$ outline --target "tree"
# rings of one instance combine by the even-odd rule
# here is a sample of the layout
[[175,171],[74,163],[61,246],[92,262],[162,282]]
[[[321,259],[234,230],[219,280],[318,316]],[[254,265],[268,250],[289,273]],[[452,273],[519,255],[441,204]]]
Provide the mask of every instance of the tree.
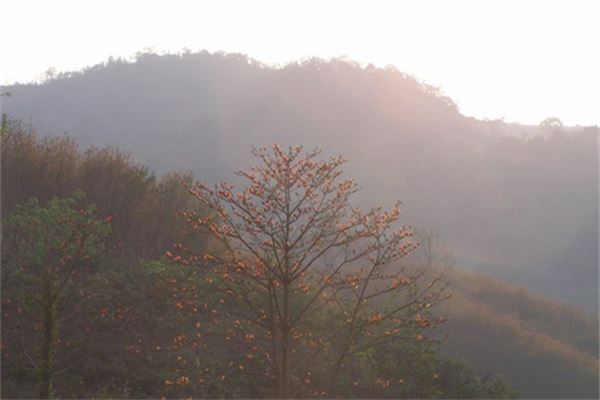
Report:
[[559,118],[553,117],[549,117],[540,122],[539,126],[544,129],[560,129],[564,127],[563,123],[562,122]]
[[[359,189],[352,179],[341,179],[343,158],[334,156],[325,161],[318,160],[319,150],[304,153],[300,146],[284,150],[276,143],[270,152],[265,148],[252,150],[261,165],[237,173],[248,185],[236,194],[231,184],[222,183],[212,188],[198,182],[189,192],[210,212],[183,212],[191,229],[208,232],[214,239],[213,252],[196,253],[179,244],[167,256],[185,266],[200,265],[206,268],[206,278],[224,297],[219,302],[234,302],[224,311],[212,310],[226,340],[246,347],[246,365],[239,363],[241,370],[260,359],[276,396],[287,398],[299,392],[294,385],[309,385],[312,377],[307,362],[318,359],[327,364],[330,376],[325,387],[321,387],[311,395],[333,395],[339,389],[341,374],[346,361],[392,340],[425,340],[422,331],[444,320],[431,318],[429,310],[438,301],[445,286],[440,284],[440,275],[423,287],[417,285],[425,270],[403,269],[396,262],[417,247],[410,226],[394,227],[400,215],[399,202],[389,212],[378,207],[365,212],[351,205],[350,198]],[[328,329],[313,330],[317,318],[326,318]],[[222,327],[231,322],[231,328]]]
[[113,256],[118,254],[134,260],[140,257],[151,258],[160,256],[176,241],[183,241],[182,226],[185,222],[174,217],[179,210],[187,208],[192,200],[184,186],[194,182],[191,173],[170,173],[158,178],[146,167],[134,160],[130,155],[115,148],[92,148],[83,153],[78,150],[75,140],[67,136],[42,139],[24,123],[18,120],[8,119],[1,138],[0,155],[2,175],[1,190],[2,217],[7,216],[17,205],[36,197],[43,205],[53,197],[66,198],[76,190],[84,191],[89,202],[96,204],[101,215],[113,215],[112,231],[107,244]]
[[[83,207],[79,205],[84,195],[80,192],[69,199],[52,198],[44,208],[35,198],[18,206],[7,218],[3,227],[3,279],[5,287],[19,291],[15,302],[22,303],[24,309],[18,307],[18,314],[27,314],[35,333],[23,350],[38,376],[38,397],[47,398],[52,395],[52,382],[55,371],[54,364],[57,347],[57,336],[61,319],[66,309],[66,305],[75,294],[88,272],[94,267],[94,261],[104,252],[104,241],[111,231],[110,222],[96,218],[94,205]],[[29,354],[26,347],[33,348],[37,354]]]

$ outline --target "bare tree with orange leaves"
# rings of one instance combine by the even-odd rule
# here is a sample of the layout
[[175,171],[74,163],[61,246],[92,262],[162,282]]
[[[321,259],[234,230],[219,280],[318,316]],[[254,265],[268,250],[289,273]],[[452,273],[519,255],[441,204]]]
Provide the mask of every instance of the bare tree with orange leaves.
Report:
[[[304,152],[299,146],[285,150],[275,143],[270,151],[265,148],[252,150],[261,164],[237,174],[247,181],[247,186],[237,193],[229,183],[221,183],[212,188],[198,182],[189,192],[210,212],[183,212],[192,230],[208,231],[216,241],[212,253],[195,253],[179,244],[167,256],[184,265],[201,265],[209,271],[205,278],[224,296],[219,302],[235,302],[238,307],[230,307],[223,314],[214,309],[215,323],[226,321],[232,325],[223,332],[227,341],[237,341],[245,346],[244,364],[239,364],[240,369],[251,369],[250,363],[260,360],[260,370],[273,384],[273,394],[279,398],[288,398],[299,392],[294,389],[296,384],[309,385],[312,377],[306,366],[328,353],[327,362],[331,364],[326,387],[321,386],[312,395],[334,395],[344,363],[351,357],[390,340],[425,340],[420,332],[443,320],[429,317],[429,310],[441,297],[443,287],[438,276],[426,285],[417,285],[425,270],[404,269],[396,262],[418,247],[410,227],[396,225],[400,212],[398,202],[389,212],[377,207],[366,212],[351,205],[351,197],[359,188],[354,180],[342,178],[343,157],[318,160],[319,151]],[[314,318],[329,318],[327,332],[313,330]]]

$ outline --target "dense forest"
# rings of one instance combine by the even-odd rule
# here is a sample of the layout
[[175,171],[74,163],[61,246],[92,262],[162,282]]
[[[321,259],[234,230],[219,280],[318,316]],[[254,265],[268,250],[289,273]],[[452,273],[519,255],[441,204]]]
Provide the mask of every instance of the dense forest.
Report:
[[[260,330],[244,323],[245,303],[224,295],[223,288],[215,284],[224,274],[194,260],[195,254],[218,256],[226,251],[210,233],[192,228],[189,224],[212,215],[191,173],[174,172],[158,175],[120,149],[105,147],[80,151],[72,137],[39,138],[24,122],[5,119],[2,128],[2,397],[94,397],[98,398],[171,397],[264,397],[277,395],[277,378],[267,373],[272,370]],[[328,337],[331,330],[344,331],[339,308],[317,309],[294,340],[293,360],[310,355],[316,347],[318,358],[290,372],[289,396],[297,397],[474,398],[548,397],[598,397],[598,320],[568,304],[556,302],[522,287],[480,274],[449,267],[446,251],[433,231],[414,232],[421,245],[391,263],[398,282],[387,287],[404,290],[387,305],[376,301],[362,312],[367,334],[387,339],[345,358],[335,387],[330,383],[339,338]],[[387,307],[413,299],[432,282],[438,295],[421,299],[395,316],[394,326],[384,326]],[[311,294],[310,286],[297,286],[300,296]],[[350,285],[360,285],[363,278],[351,273]],[[221,198],[228,199],[226,186]]]
[[457,265],[522,284],[549,296],[579,305],[589,312],[598,313],[598,127],[566,127],[553,117],[534,127],[495,121],[481,121],[461,115],[455,103],[439,90],[395,69],[360,65],[349,60],[308,60],[276,67],[266,66],[243,55],[201,52],[164,55],[140,53],[135,61],[113,59],[80,72],[52,74],[42,84],[19,84],[3,88],[13,96],[4,99],[4,112],[33,126],[42,136],[59,136],[67,131],[79,146],[117,146],[162,175],[174,170],[193,171],[197,177],[209,182],[239,179],[230,173],[250,163],[250,146],[277,141],[285,146],[301,143],[307,148],[317,146],[329,154],[342,154],[350,159],[345,169],[364,188],[356,195],[361,206],[390,205],[398,198],[403,202],[403,220],[410,225],[437,230]]

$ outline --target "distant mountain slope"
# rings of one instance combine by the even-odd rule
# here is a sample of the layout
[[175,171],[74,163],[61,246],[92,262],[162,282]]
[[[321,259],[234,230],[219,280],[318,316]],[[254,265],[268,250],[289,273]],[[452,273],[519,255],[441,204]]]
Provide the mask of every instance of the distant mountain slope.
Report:
[[[539,129],[462,117],[454,103],[438,90],[394,69],[365,68],[344,60],[311,60],[278,68],[266,67],[242,55],[204,53],[160,56],[146,53],[133,63],[116,60],[76,73],[64,74],[41,85],[17,85],[5,88],[14,96],[4,100],[4,110],[11,116],[28,121],[44,135],[57,135],[68,131],[82,147],[107,144],[120,147],[161,173],[173,169],[193,170],[202,180],[232,179],[231,171],[248,165],[250,146],[277,142],[321,147],[326,154],[341,154],[349,158],[348,173],[362,185],[362,205],[389,204],[395,199],[403,200],[404,222],[423,227],[435,227],[452,249],[456,261],[468,268],[486,271],[581,305],[596,313],[598,309],[598,128],[563,129],[554,125]],[[518,137],[536,131],[541,134],[527,140]]]
[[444,270],[450,280],[453,297],[442,308],[450,317],[441,332],[447,335],[443,345],[449,355],[467,361],[481,373],[501,373],[520,390],[523,398],[598,398],[598,320],[567,304],[555,302],[517,285],[513,285],[485,275],[453,269]]

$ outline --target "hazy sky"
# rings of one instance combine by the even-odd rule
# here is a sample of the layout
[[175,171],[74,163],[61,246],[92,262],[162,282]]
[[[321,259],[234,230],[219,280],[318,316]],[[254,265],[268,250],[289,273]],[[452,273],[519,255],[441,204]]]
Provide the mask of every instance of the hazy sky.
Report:
[[325,1],[148,1],[65,1],[0,0],[0,12],[2,16],[0,64],[0,84],[37,80],[50,66],[59,71],[75,70],[104,61],[110,56],[128,57],[149,46],[160,52],[177,52],[183,49],[240,52],[267,63],[279,64],[312,56],[324,57],[347,56],[358,61],[383,66],[390,64],[428,83],[442,87],[444,92],[455,100],[464,114],[484,118],[496,118],[536,124],[548,116],[557,116],[567,124],[600,125],[600,1],[482,1]]

